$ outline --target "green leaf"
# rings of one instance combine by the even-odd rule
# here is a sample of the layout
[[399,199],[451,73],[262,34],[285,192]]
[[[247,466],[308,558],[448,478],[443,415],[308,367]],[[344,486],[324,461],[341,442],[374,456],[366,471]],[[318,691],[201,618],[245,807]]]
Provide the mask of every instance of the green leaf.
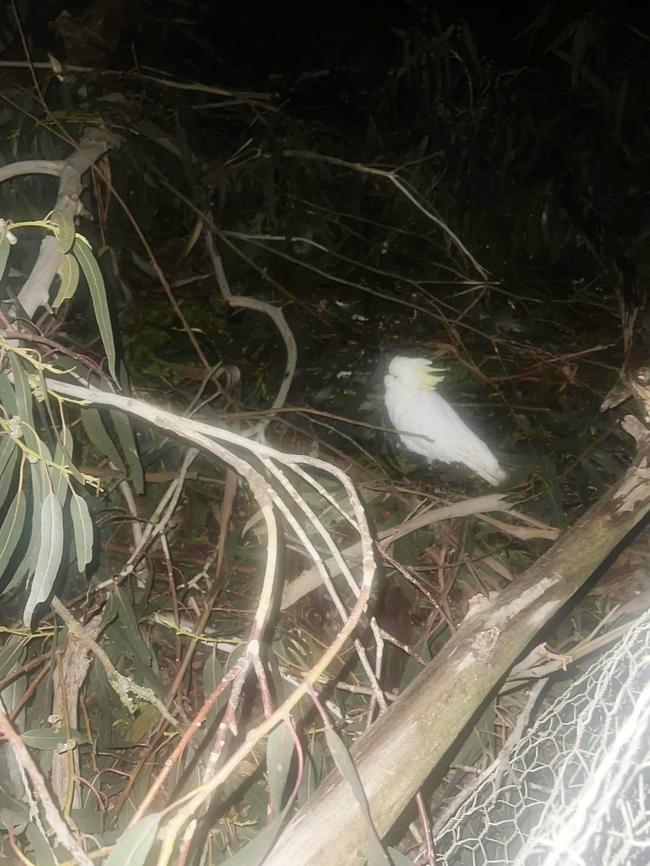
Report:
[[100,806],[95,798],[88,798],[86,805],[82,808],[72,808],[70,814],[75,827],[82,833],[87,834],[100,835],[103,831],[105,827],[105,819],[104,808],[100,809]]
[[70,513],[72,518],[77,562],[77,566],[80,573],[84,573],[86,566],[92,561],[94,533],[92,521],[86,501],[73,491],[70,504]]
[[48,728],[37,728],[26,731],[21,736],[24,743],[31,748],[43,750],[53,750],[73,739],[79,742],[87,742],[86,736],[77,730],[70,730],[68,733],[62,729]]
[[[133,657],[140,660],[145,668],[150,668],[152,664],[152,653],[151,649],[142,637],[131,600],[123,589],[118,589],[112,594],[117,606],[119,626],[123,627],[120,631],[125,645],[124,649],[130,649],[133,653]],[[117,624],[115,624],[108,629],[114,628]]]
[[10,581],[3,591],[7,592],[20,585],[27,576],[31,576],[34,572],[40,545],[40,536],[41,532],[40,521],[41,504],[40,493],[38,495],[32,490],[30,514],[28,521],[29,527],[29,539],[25,553],[22,560],[14,570]]
[[14,480],[16,467],[19,457],[18,447],[8,435],[0,444],[0,508],[3,508],[9,493],[14,488]]
[[23,617],[24,624],[29,628],[36,605],[47,600],[53,586],[61,560],[63,548],[63,524],[61,504],[53,493],[49,491],[43,500],[41,510],[41,535],[37,563]]
[[59,861],[55,858],[54,851],[51,841],[41,831],[42,823],[32,820],[27,824],[25,833],[32,851],[31,855],[32,861],[40,866],[57,866]]
[[124,832],[106,861],[106,866],[142,866],[145,862],[155,841],[162,813],[154,813],[144,817]]
[[8,377],[4,372],[0,372],[0,404],[11,417],[17,414],[17,407],[14,388]]
[[91,666],[88,688],[89,693],[93,695],[93,703],[91,715],[93,735],[96,739],[98,750],[108,749],[113,743],[113,707],[117,702],[117,696],[109,685],[105,670],[101,665],[95,664]]
[[116,353],[112,327],[107,299],[106,289],[102,275],[89,243],[83,236],[77,234],[72,250],[86,278],[90,292],[96,319],[108,361],[109,370],[113,378],[117,381],[116,362]]
[[333,728],[325,727],[325,737],[328,747],[341,774],[349,783],[366,821],[368,833],[368,866],[391,866],[390,860],[383,847],[373,824],[364,790],[350,754],[342,740]]
[[[56,466],[69,467],[73,449],[73,440],[72,435],[68,427],[64,427],[58,440],[54,455],[53,462]],[[66,472],[55,468],[54,466],[49,466],[48,471],[54,493],[61,504],[64,505],[66,500],[69,489]]]
[[[211,653],[207,658],[204,666],[202,682],[203,682],[204,697],[207,699],[217,687],[223,678],[224,674],[224,669],[217,655],[218,651],[215,645]],[[206,728],[210,726],[214,721],[227,702],[228,690],[224,689],[217,700],[213,704],[208,712],[206,722]]]
[[25,522],[26,506],[26,499],[24,491],[20,489],[8,510],[0,528],[0,578],[1,580],[22,535]]
[[320,783],[327,773],[328,769],[325,749],[324,749],[320,738],[311,741],[309,745],[309,749],[305,751],[305,764],[296,801],[296,806],[300,808],[307,803],[310,797],[318,787]]
[[67,214],[61,211],[53,211],[49,221],[58,227],[58,231],[56,235],[60,251],[64,255],[72,249],[75,239],[76,233],[74,219]]
[[256,835],[254,839],[232,857],[223,863],[222,866],[262,866],[278,834],[285,816],[286,810],[277,815]]
[[23,662],[25,653],[24,647],[25,643],[24,637],[17,635],[10,635],[6,642],[0,651],[0,679],[4,679],[8,675],[11,670],[19,665]]
[[2,231],[0,234],[0,281],[4,274],[8,257],[11,247],[6,232]]
[[33,397],[29,382],[28,375],[23,366],[24,362],[15,355],[13,353],[10,358],[14,382],[14,390],[16,401],[16,412],[25,423],[25,427],[24,438],[27,445],[31,448],[36,451],[35,443],[36,439],[36,434],[34,428],[33,401]]
[[281,811],[283,804],[283,798],[295,749],[295,737],[289,727],[289,723],[281,723],[273,729],[267,740],[266,756],[267,772],[270,798],[276,812]]
[[[24,675],[14,677],[11,683],[2,690],[1,696],[5,711],[12,714],[12,721],[18,730],[23,730],[25,724],[26,712],[26,703],[23,699],[25,695],[27,687],[27,677]],[[8,759],[11,761],[15,758],[15,754]]]
[[30,472],[32,487],[32,497],[40,503],[45,496],[51,489],[49,479],[48,468],[46,463],[52,463],[52,458],[48,448],[38,437],[34,437],[33,449],[47,462],[42,462],[31,463],[29,468]]
[[273,730],[267,745],[267,762],[270,794],[277,811],[273,819],[241,850],[226,862],[223,866],[261,866],[275,841],[287,814],[292,807],[294,797],[289,798],[283,809],[280,810],[280,803],[285,786],[295,746],[295,742],[286,724],[282,723]]
[[126,475],[126,467],[123,459],[108,433],[102,419],[100,412],[95,408],[85,408],[80,411],[80,417],[85,431],[93,445],[100,453],[105,455],[116,469]]
[[129,469],[128,479],[133,483],[136,493],[140,495],[144,494],[144,474],[131,422],[126,413],[111,409],[109,413],[118,437],[122,452],[126,459]]
[[56,296],[52,303],[52,309],[56,312],[64,302],[73,298],[79,284],[80,271],[78,263],[72,254],[65,254],[62,259],[58,271],[60,283]]

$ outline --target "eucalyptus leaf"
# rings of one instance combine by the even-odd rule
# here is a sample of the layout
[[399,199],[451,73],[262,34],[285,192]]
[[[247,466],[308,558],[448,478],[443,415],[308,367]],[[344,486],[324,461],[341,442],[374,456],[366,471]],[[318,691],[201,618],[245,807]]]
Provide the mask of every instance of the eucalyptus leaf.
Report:
[[26,505],[25,492],[21,489],[17,493],[0,526],[0,582],[22,535],[25,523]]
[[7,261],[11,249],[11,245],[8,239],[6,231],[2,231],[0,234],[0,281],[4,275]]
[[70,814],[75,826],[81,833],[97,835],[103,831],[105,824],[105,815],[102,808],[101,811],[96,799],[89,796],[84,807],[72,809]]
[[1,477],[6,468],[11,462],[12,455],[16,452],[17,446],[11,436],[6,436],[0,443],[0,475]]
[[14,382],[14,390],[16,402],[16,412],[24,423],[24,438],[27,445],[36,451],[35,444],[36,438],[33,409],[33,396],[29,383],[28,374],[24,368],[25,362],[15,354],[11,354],[10,359]]
[[53,849],[50,840],[42,833],[40,828],[41,824],[32,820],[28,823],[25,831],[29,842],[33,850],[32,858],[32,862],[41,866],[58,866],[59,860],[55,858]]
[[31,466],[32,482],[32,493],[30,505],[30,515],[28,519],[29,531],[29,540],[23,558],[13,571],[9,584],[4,588],[4,592],[8,592],[15,587],[21,585],[24,579],[34,573],[39,554],[41,533],[41,508],[42,504],[41,489],[38,472],[39,467]]
[[23,662],[25,653],[25,639],[19,635],[10,635],[0,650],[0,679],[4,679],[12,670]]
[[86,500],[73,491],[70,503],[70,513],[72,518],[77,564],[79,572],[83,573],[92,559],[94,534],[92,521]]
[[51,462],[51,457],[47,448],[38,437],[35,437],[33,445],[37,453],[40,453],[43,457],[43,462],[37,460],[30,463],[29,469],[30,473],[32,489],[32,497],[34,501],[34,507],[40,507],[40,504],[51,489],[50,484],[47,463]]
[[113,594],[117,607],[117,621],[110,625],[108,631],[113,635],[118,636],[123,650],[130,649],[134,660],[139,660],[145,670],[150,672],[153,660],[153,653],[142,637],[131,599],[122,589],[117,589]]
[[276,816],[243,848],[232,857],[225,861],[221,866],[262,866],[280,831],[286,812],[286,810]]
[[40,531],[32,525],[30,528],[30,538],[27,549],[22,559],[13,571],[10,582],[3,589],[3,594],[9,593],[14,589],[19,586],[29,577],[34,573],[38,552],[40,537]]
[[60,283],[57,293],[52,303],[52,307],[55,312],[59,309],[64,302],[73,298],[79,285],[80,271],[78,263],[75,257],[70,254],[66,254],[62,258],[58,271]]
[[27,686],[27,678],[24,674],[16,677],[2,691],[1,695],[3,707],[7,712],[12,714],[12,719],[15,726],[19,731],[23,729],[26,715],[25,705],[15,714],[14,712],[20,705],[25,694]]
[[116,351],[104,280],[89,243],[83,236],[77,234],[72,250],[86,278],[90,292],[96,319],[102,341],[107,357],[109,370],[113,378],[117,381],[116,362]]
[[290,728],[288,723],[281,723],[273,729],[267,740],[266,758],[269,793],[275,812],[282,810],[284,794],[296,745],[295,735]]
[[6,373],[0,371],[0,405],[2,405],[7,413],[12,416],[17,415],[17,407],[14,388]]
[[61,211],[54,210],[50,217],[50,221],[58,227],[58,231],[56,235],[59,248],[62,254],[66,254],[72,249],[76,234],[75,225],[73,217]]
[[98,452],[106,456],[114,467],[120,472],[126,475],[126,467],[122,457],[112,440],[107,431],[99,411],[95,408],[83,408],[80,412],[80,416],[84,429],[90,440]]
[[[62,505],[64,505],[68,492],[69,488],[66,471],[62,468],[67,468],[70,463],[73,450],[73,443],[72,434],[67,426],[62,430],[56,446],[53,461],[54,466],[47,467],[52,485],[53,491]],[[54,468],[61,465],[62,469]]]
[[321,743],[321,739],[317,738],[312,740],[305,752],[305,764],[296,800],[297,807],[300,808],[307,803],[310,797],[315,791],[326,774],[328,770],[326,753]]
[[137,494],[141,496],[144,492],[144,474],[131,421],[126,413],[116,410],[110,410],[110,416],[117,434],[119,442],[129,468],[128,478],[132,482]]
[[87,742],[86,736],[77,730],[71,730],[68,732],[62,729],[46,728],[35,728],[24,732],[21,737],[23,741],[28,747],[42,750],[53,750],[73,739],[79,742]]
[[10,492],[14,487],[14,483],[16,467],[19,457],[19,452],[18,447],[10,437],[6,437],[0,444],[0,508],[3,508],[6,500]]
[[17,836],[24,832],[29,820],[29,814],[26,808],[20,808],[12,809],[0,807],[0,821],[4,828],[11,828],[12,832]]
[[367,825],[368,837],[368,844],[367,853],[369,866],[391,866],[390,859],[384,850],[371,818],[366,796],[355,766],[345,745],[336,731],[330,727],[325,727],[325,737],[328,747],[341,774],[351,786],[358,804],[364,816]]
[[143,866],[155,842],[162,813],[153,813],[142,818],[131,827],[124,831],[119,840],[106,861],[106,866]]
[[[93,732],[99,750],[111,748],[112,740],[114,715],[113,708],[117,703],[118,699],[114,691],[110,686],[104,668],[100,665],[95,664],[91,666],[89,681],[90,692],[94,695],[94,703],[92,708]],[[121,706],[115,708],[118,712]]]
[[[224,668],[218,657],[218,649],[214,646],[204,665],[202,683],[203,681],[204,698],[207,699],[217,687],[223,678],[224,674]],[[223,689],[219,697],[210,708],[207,715],[206,728],[210,726],[216,719],[218,715],[225,706],[228,698],[228,689]]]
[[[0,745],[0,809],[7,810],[15,815],[19,823],[26,815],[21,808],[21,802],[24,796],[24,780],[15,754],[9,743],[6,741]],[[8,713],[10,707],[17,707],[24,694],[18,696],[18,690],[7,693],[4,689],[0,701],[0,708],[2,712]],[[25,710],[23,706],[15,720],[16,727],[19,731],[23,730]],[[26,681],[26,677],[19,677],[22,679]]]
[[137,253],[138,252],[130,248],[130,255],[133,262],[140,270],[148,276],[154,278],[156,274],[154,269],[149,262]]
[[63,521],[61,505],[55,495],[50,492],[44,498],[41,509],[41,535],[38,556],[28,598],[23,617],[23,622],[29,627],[37,604],[46,601],[52,589],[61,561],[63,546]]

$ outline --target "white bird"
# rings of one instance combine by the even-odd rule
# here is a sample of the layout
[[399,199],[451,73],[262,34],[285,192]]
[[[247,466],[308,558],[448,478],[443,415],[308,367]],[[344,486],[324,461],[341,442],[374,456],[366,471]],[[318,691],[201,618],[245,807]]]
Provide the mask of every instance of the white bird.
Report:
[[408,450],[432,460],[437,460],[446,463],[462,463],[492,485],[498,485],[508,477],[486,444],[470,429],[451,406],[434,389],[444,378],[444,371],[434,368],[431,361],[424,358],[414,358],[399,356],[390,361],[385,379],[385,402],[389,417],[401,440]]

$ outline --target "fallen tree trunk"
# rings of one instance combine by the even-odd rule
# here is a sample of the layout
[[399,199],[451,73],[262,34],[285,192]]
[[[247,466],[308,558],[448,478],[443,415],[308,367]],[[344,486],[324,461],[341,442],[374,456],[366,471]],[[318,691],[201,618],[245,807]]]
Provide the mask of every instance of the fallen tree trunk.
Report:
[[[380,837],[386,834],[433,770],[444,769],[445,757],[469,721],[542,628],[582,586],[600,564],[650,510],[650,441],[647,433],[635,418],[627,417],[624,426],[637,440],[640,455],[621,481],[613,487],[527,571],[516,582],[490,600],[478,596],[458,630],[443,649],[352,748],[352,755],[365,791],[373,820]],[[285,866],[290,862],[304,866],[359,866],[367,861],[367,823],[349,783],[334,770],[311,799],[288,824],[265,862],[265,866]]]

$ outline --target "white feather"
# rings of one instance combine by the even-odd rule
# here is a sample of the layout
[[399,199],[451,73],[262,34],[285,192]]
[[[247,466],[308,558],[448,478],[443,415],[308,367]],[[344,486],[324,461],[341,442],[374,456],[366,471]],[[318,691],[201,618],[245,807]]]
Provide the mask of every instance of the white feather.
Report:
[[400,357],[392,359],[385,380],[385,402],[389,417],[398,432],[399,438],[408,450],[432,460],[448,463],[462,463],[492,485],[498,485],[506,479],[506,474],[488,447],[467,425],[456,412],[433,388],[444,378],[442,372],[433,367],[431,361],[423,358]]

